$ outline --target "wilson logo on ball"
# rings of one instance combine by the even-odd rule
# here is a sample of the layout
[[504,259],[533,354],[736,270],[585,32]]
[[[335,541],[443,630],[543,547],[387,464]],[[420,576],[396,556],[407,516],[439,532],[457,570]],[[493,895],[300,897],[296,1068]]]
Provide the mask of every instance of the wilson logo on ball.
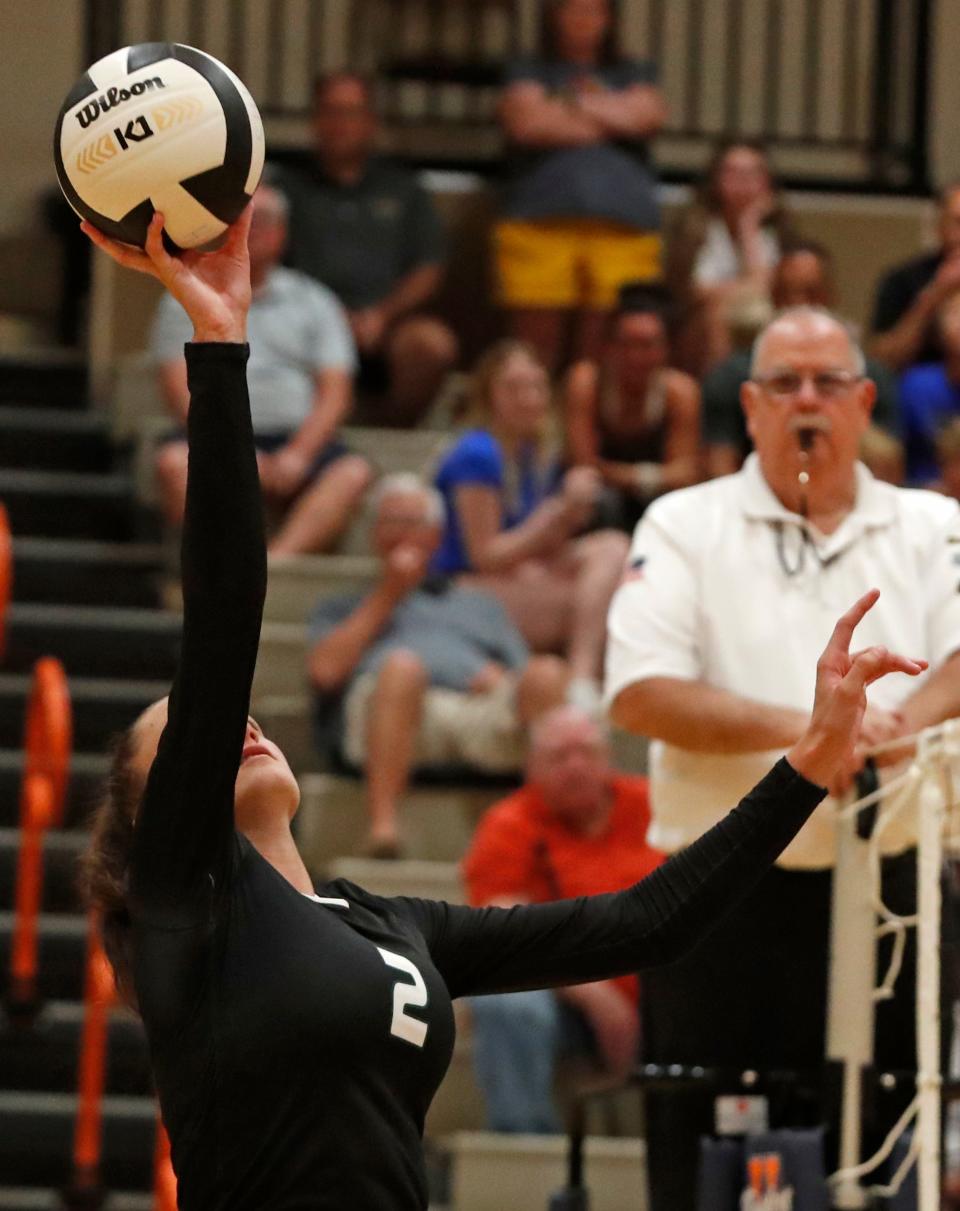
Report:
[[201,116],[203,112],[203,106],[200,101],[194,98],[186,98],[178,100],[172,100],[151,110],[151,114],[159,130],[163,130],[180,123],[191,121]]
[[144,92],[159,87],[165,87],[163,80],[158,76],[133,83],[129,88],[111,87],[99,96],[87,102],[75,115],[81,127],[85,129],[101,114],[128,100],[141,96]]
[[78,171],[85,174],[93,172],[115,156],[118,152],[118,148],[111,133],[106,133],[81,149],[77,156],[76,162]]

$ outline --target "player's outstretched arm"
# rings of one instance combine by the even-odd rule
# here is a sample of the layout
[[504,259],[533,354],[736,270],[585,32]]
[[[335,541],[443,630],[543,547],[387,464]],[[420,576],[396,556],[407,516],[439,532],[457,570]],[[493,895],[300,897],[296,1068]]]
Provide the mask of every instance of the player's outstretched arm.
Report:
[[850,654],[853,630],[880,595],[871,590],[840,618],[818,664],[815,704],[805,735],[754,789],[713,828],[632,887],[618,893],[507,909],[472,909],[407,900],[423,931],[435,962],[454,996],[560,985],[608,978],[675,960],[703,939],[714,924],[757,883],[795,836],[825,795],[824,786],[845,762],[851,761],[866,701],[865,687],[887,673],[919,674],[926,663],[873,647]]
[[266,560],[262,512],[246,378],[246,321],[251,292],[247,242],[250,208],[232,226],[219,250],[170,256],[162,243],[162,215],[153,217],[144,252],[112,241],[83,224],[91,239],[120,265],[156,277],[184,307],[194,326],[194,341],[186,345],[190,405],[188,413],[189,463],[181,565],[185,606],[180,657],[169,700],[168,719],[137,818],[131,885],[135,906],[184,919],[207,904],[211,875],[218,889],[223,886],[233,838],[233,794],[244,738],[266,586]]

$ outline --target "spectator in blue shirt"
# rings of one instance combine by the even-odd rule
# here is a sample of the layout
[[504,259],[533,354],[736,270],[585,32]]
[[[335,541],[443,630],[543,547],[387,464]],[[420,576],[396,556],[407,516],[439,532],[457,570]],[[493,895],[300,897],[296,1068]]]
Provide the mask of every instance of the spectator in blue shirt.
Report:
[[479,362],[474,375],[472,409],[476,424],[456,441],[439,466],[435,481],[447,504],[447,527],[433,567],[493,593],[502,601],[534,651],[564,654],[571,668],[574,700],[585,706],[595,705],[604,648],[606,608],[624,567],[628,543],[627,536],[612,529],[583,534],[597,504],[602,484],[594,467],[578,467],[563,472],[558,444],[552,437],[551,388],[548,372],[531,347],[508,339],[492,347]]
[[936,480],[939,474],[936,446],[938,434],[953,419],[960,416],[960,291],[954,291],[942,304],[937,314],[937,328],[943,353],[942,360],[913,367],[903,374],[900,387],[902,428],[906,455],[907,483],[912,486],[925,486]]

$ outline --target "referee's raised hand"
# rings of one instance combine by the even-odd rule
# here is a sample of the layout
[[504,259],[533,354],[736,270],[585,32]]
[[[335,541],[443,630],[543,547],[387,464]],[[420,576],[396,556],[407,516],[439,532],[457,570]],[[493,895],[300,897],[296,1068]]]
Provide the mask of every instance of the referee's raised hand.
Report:
[[886,647],[870,647],[851,654],[850,646],[855,628],[880,597],[879,589],[872,589],[861,597],[837,622],[831,637],[818,662],[814,707],[807,730],[786,755],[794,769],[812,782],[828,788],[838,788],[848,784],[858,762],[855,751],[867,702],[866,687],[887,674],[898,672],[915,676],[927,668],[927,660],[913,659],[891,652]]
[[203,252],[188,250],[172,256],[164,247],[162,236],[164,219],[161,213],[155,213],[148,229],[144,250],[111,239],[85,221],[81,223],[81,228],[94,244],[122,266],[157,278],[181,304],[194,325],[194,341],[242,342],[246,341],[246,320],[251,298],[251,291],[248,237],[253,207],[249,204],[227,231],[223,244],[214,251]]

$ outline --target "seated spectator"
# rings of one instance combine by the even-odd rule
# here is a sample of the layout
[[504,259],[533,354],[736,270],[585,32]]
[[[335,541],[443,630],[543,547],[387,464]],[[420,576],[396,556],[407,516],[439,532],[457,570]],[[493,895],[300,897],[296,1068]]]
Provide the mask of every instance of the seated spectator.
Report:
[[572,692],[582,704],[596,703],[605,641],[605,612],[624,566],[628,542],[625,535],[609,529],[579,536],[596,510],[601,484],[595,468],[577,467],[563,473],[555,443],[551,439],[551,389],[546,370],[531,347],[507,339],[490,348],[477,365],[472,384],[472,412],[477,427],[464,432],[441,461],[435,479],[447,505],[447,528],[433,564],[437,571],[461,576],[461,582],[493,592],[503,603],[534,651],[564,654],[572,671]]
[[795,236],[794,223],[772,178],[765,150],[757,144],[742,140],[722,144],[715,153],[695,200],[680,212],[668,236],[668,283],[685,310],[677,349],[680,363],[698,377],[729,355],[732,346],[728,311],[745,297],[768,298],[773,270],[782,250]]
[[309,679],[322,696],[343,695],[339,748],[349,764],[363,769],[370,816],[367,851],[372,856],[391,859],[400,853],[398,806],[415,766],[467,767],[491,773],[515,773],[522,765],[526,724],[563,699],[568,674],[562,662],[552,657],[530,658],[526,645],[495,597],[459,586],[427,571],[443,532],[444,503],[436,491],[408,473],[384,478],[376,487],[373,545],[382,565],[377,582],[368,593],[353,593],[320,600],[310,619]]
[[[706,376],[703,383],[703,433],[708,477],[736,473],[753,447],[740,401],[741,387],[750,377],[751,347],[742,347],[735,350]],[[832,309],[837,303],[832,258],[824,247],[812,241],[799,241],[785,249],[774,270],[771,285],[771,300],[776,309],[807,305]],[[899,431],[899,411],[896,379],[884,365],[867,357],[867,376],[876,383],[877,395],[871,425],[895,437]],[[883,466],[868,462],[875,474],[888,465],[885,460]],[[890,480],[890,469],[879,477]]]
[[[269,543],[269,554],[279,557],[328,549],[341,534],[372,478],[370,465],[351,451],[336,436],[351,407],[355,351],[343,311],[331,293],[307,277],[279,265],[286,237],[287,207],[283,195],[267,185],[256,190],[249,244],[253,297],[248,320],[250,355],[248,371],[251,410],[263,494],[278,526]],[[170,524],[179,527],[183,520],[187,469],[186,419],[189,401],[183,344],[191,339],[192,327],[184,310],[166,293],[158,306],[149,345],[157,363],[161,391],[181,430],[157,452],[156,469],[163,513]]]
[[945,425],[937,435],[936,444],[937,459],[940,472],[938,479],[929,484],[931,488],[960,501],[960,418],[954,418]]
[[441,283],[445,251],[441,224],[432,200],[408,171],[373,155],[379,131],[370,82],[355,73],[341,72],[319,79],[314,90],[314,157],[306,167],[276,169],[276,178],[292,203],[289,263],[330,287],[346,308],[361,359],[359,389],[362,419],[381,425],[413,426],[423,417],[458,356],[458,342],[449,327],[427,310]]
[[666,120],[666,107],[651,63],[625,59],[617,53],[614,9],[611,0],[544,0],[541,57],[509,66],[499,116],[512,153],[514,170],[494,235],[500,303],[507,310],[511,334],[533,346],[552,374],[560,368],[564,350],[572,347],[577,357],[598,358],[606,319],[615,306],[620,286],[629,281],[659,279],[661,272],[660,212],[647,144]]
[[663,492],[695,483],[700,477],[700,387],[692,377],[669,366],[669,342],[664,306],[653,294],[626,290],[602,362],[581,361],[572,368],[566,382],[564,409],[568,460],[574,465],[597,467],[605,488],[601,514],[606,522],[631,532],[649,502]]
[[[646,842],[650,814],[646,778],[618,774],[612,767],[605,736],[595,719],[568,705],[550,712],[533,725],[525,786],[486,812],[462,865],[470,903],[475,906],[492,905],[504,907],[616,891],[642,879],[662,861],[662,855]],[[489,1128],[496,1131],[548,1133],[560,1130],[553,1098],[554,1069],[559,1054],[572,1051],[591,1056],[609,1074],[623,1077],[637,1059],[639,1042],[637,977],[630,976],[573,987],[475,998],[471,1001],[476,1075],[486,1101]]]
[[877,288],[872,326],[874,335],[871,345],[873,355],[897,372],[916,364],[937,361],[943,356],[936,321],[937,312],[946,298],[960,287],[960,182],[954,181],[946,186],[939,195],[938,233],[940,246],[892,269],[882,278]]
[[960,287],[944,300],[937,313],[937,330],[942,351],[937,361],[911,367],[903,374],[900,384],[902,423],[906,455],[906,475],[908,485],[925,487],[939,476],[936,443],[938,432],[954,418],[960,417]]

